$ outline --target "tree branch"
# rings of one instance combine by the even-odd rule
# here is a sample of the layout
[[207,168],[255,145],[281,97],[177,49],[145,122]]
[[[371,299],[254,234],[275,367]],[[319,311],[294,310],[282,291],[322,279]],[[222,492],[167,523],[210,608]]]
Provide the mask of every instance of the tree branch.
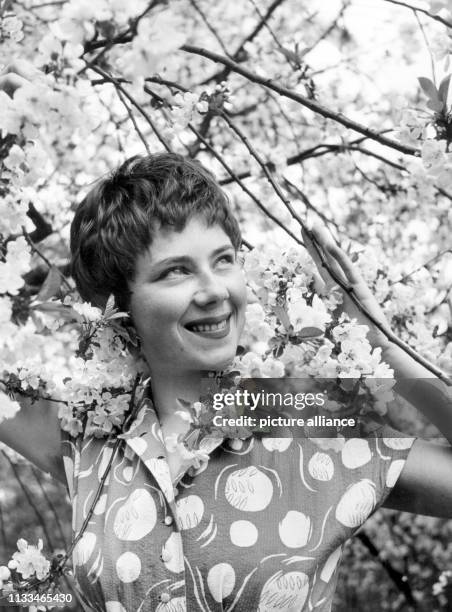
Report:
[[170,153],[171,149],[159,131],[156,127],[153,121],[149,115],[140,104],[138,104],[135,100],[127,91],[116,78],[113,77],[103,70],[97,66],[91,66],[91,69],[95,72],[99,74],[107,81],[113,84],[117,90],[122,92],[122,93],[140,113],[146,120],[149,124],[154,133],[157,137],[166,150]]
[[2,454],[9,464],[13,472],[15,477],[21,488],[29,504],[33,510],[42,528],[44,536],[46,540],[49,544],[52,549],[54,549],[53,540],[47,528],[45,519],[35,502],[28,488],[24,483],[20,475],[16,465],[4,450],[0,450]]
[[[362,137],[348,143],[334,144],[325,143],[313,146],[286,159],[286,165],[290,166],[297,163],[301,163],[306,160],[332,153],[340,153],[348,151],[356,151],[375,158],[401,171],[406,171],[405,167],[390,160],[358,145],[366,139]],[[250,171],[244,171],[238,174],[239,178],[244,179],[250,176]],[[233,179],[226,178],[221,181],[221,184],[229,184]]]
[[390,282],[387,284],[390,286],[400,283],[404,283],[412,276],[423,268],[427,268],[443,257],[445,254],[452,253],[452,246],[442,251],[435,256],[430,259],[422,265],[416,268],[410,272],[398,279]]
[[447,27],[452,29],[452,23],[437,15],[430,13],[428,10],[416,7],[413,6],[407,3],[403,2],[399,0],[382,0],[392,4],[404,7],[421,13],[436,21],[441,23]]
[[270,212],[250,190],[246,186],[234,172],[220,154],[218,154],[215,150],[193,125],[189,124],[188,127],[221,164],[230,175],[232,178],[241,188],[256,204],[260,210],[276,224],[280,227],[292,238],[299,244],[303,244],[301,240],[274,215]]
[[85,43],[83,55],[84,55],[102,47],[103,51],[94,58],[91,62],[96,63],[101,56],[113,46],[117,44],[124,44],[132,41],[137,32],[137,28],[139,23],[144,16],[158,4],[164,0],[152,0],[143,11],[132,21],[127,29],[112,39],[91,40]]
[[44,499],[45,499],[53,515],[55,523],[58,529],[60,536],[62,542],[65,548],[67,545],[66,540],[63,528],[56,509],[45,488],[42,482],[41,477],[32,464],[31,470],[36,481],[40,489]]
[[220,46],[225,54],[229,56],[228,50],[226,48],[222,40],[215,27],[211,25],[204,12],[198,5],[194,0],[189,0],[190,4],[200,16],[202,20],[208,29],[212,34],[217,41]]
[[[274,12],[285,0],[274,0],[260,20],[253,29],[240,44],[232,54],[232,59],[235,61],[240,61],[245,45],[253,40],[263,28]],[[227,66],[224,69],[209,77],[200,83],[200,85],[205,85],[212,81],[219,82],[226,80],[232,69]]]
[[58,270],[62,280],[68,290],[71,291],[72,287],[61,270],[57,267],[53,266],[49,259],[46,257],[36,245],[32,239],[30,234],[26,231],[25,227],[22,227],[22,233],[30,247],[41,259],[45,262],[49,269],[53,267]]
[[386,327],[378,320],[363,306],[358,298],[355,294],[353,287],[347,285],[331,267],[326,260],[321,248],[320,248],[315,236],[311,231],[304,227],[304,229],[310,238],[322,263],[337,285],[347,294],[361,312],[392,342],[398,346],[414,359],[418,363],[431,372],[448,386],[452,386],[452,379],[448,377],[445,373],[420,355],[406,343],[401,340],[393,333],[391,329]]
[[230,128],[239,138],[243,143],[253,158],[257,161],[268,181],[271,185],[279,198],[295,220],[303,227],[303,223],[299,215],[297,214],[288,198],[284,195],[281,189],[271,174],[268,168],[268,164],[265,163],[255,149],[251,144],[248,138],[231,120],[224,112],[220,115]]
[[398,589],[404,596],[407,602],[412,606],[416,605],[412,592],[407,580],[407,577],[397,570],[386,560],[382,558],[378,550],[369,537],[364,531],[360,531],[356,536],[375,559],[376,558],[385,570]]
[[119,97],[127,112],[136,132],[137,133],[145,148],[148,155],[152,154],[151,153],[149,146],[145,138],[137,124],[137,123],[132,111],[127,103],[125,98],[123,94],[120,89],[116,88],[116,91]]
[[262,77],[241,66],[232,60],[209,50],[197,46],[185,44],[180,48],[186,52],[204,57],[229,68],[229,70],[239,74],[251,82],[261,85],[276,92],[280,95],[294,101],[307,108],[315,113],[342,125],[347,128],[362,134],[366,137],[407,155],[419,156],[419,150],[386,137],[375,131],[343,115],[328,108],[323,106],[315,101],[284,87],[279,85],[271,79]]

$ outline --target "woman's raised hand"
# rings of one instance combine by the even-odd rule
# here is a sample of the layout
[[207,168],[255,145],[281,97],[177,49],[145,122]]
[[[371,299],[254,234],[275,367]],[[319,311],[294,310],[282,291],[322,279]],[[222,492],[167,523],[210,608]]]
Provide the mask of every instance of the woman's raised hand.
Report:
[[378,302],[357,269],[348,256],[337,244],[327,229],[315,224],[309,232],[302,230],[302,235],[307,249],[316,264],[324,286],[319,288],[319,293],[326,293],[338,284],[328,269],[327,266],[349,291],[342,290],[343,298],[343,304],[341,308],[352,318],[357,319],[360,324],[366,324],[369,328],[368,338],[372,346],[380,346],[383,350],[390,346],[390,341],[366,313],[357,306],[350,294],[354,294],[368,314],[386,330],[390,331],[390,326]]

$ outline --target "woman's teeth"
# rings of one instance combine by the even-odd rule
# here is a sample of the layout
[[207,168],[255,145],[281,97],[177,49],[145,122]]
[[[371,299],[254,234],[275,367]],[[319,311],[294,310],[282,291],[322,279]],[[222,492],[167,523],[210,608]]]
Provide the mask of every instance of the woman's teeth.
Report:
[[227,320],[223,320],[223,321],[218,323],[212,324],[200,324],[194,325],[192,326],[192,330],[196,332],[215,331],[224,329],[226,328]]

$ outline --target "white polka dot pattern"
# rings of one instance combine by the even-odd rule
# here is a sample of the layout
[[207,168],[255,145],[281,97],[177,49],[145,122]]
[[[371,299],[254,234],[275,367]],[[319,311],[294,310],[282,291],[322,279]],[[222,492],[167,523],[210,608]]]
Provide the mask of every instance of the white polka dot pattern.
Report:
[[[155,611],[160,612],[185,612],[189,610],[252,610],[260,612],[328,612],[331,606],[343,544],[381,504],[397,481],[414,441],[383,427],[381,438],[354,438],[342,441],[274,438],[252,438],[233,445],[219,439],[204,439],[201,444],[211,457],[201,470],[193,470],[172,483],[156,413],[151,406],[134,435],[125,436],[122,445],[114,456],[110,472],[85,532],[75,548],[73,555],[76,576],[82,591],[94,609],[109,612]],[[67,435],[63,437],[64,462],[71,489],[74,535],[80,530],[103,474],[112,456],[112,444],[100,439],[71,439]]]

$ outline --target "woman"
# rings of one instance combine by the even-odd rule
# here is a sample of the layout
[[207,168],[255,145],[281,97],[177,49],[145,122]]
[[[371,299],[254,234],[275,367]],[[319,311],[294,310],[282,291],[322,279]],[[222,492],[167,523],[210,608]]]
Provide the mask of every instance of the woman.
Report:
[[[367,438],[351,461],[330,448],[320,449],[313,440],[279,440],[251,437],[239,448],[226,439],[206,440],[202,447],[209,460],[190,472],[177,453],[170,452],[166,440],[188,429],[178,399],[194,402],[199,398],[202,373],[224,369],[233,360],[244,322],[246,299],[245,280],[236,256],[241,234],[223,193],[209,172],[196,163],[171,153],[128,160],[110,177],[101,181],[86,197],[76,212],[71,231],[73,274],[82,297],[101,307],[112,292],[119,307],[128,310],[141,342],[141,352],[148,364],[151,380],[151,399],[140,419],[118,442],[81,435],[74,440],[65,434],[60,445],[58,420],[50,403],[26,404],[14,419],[1,424],[0,439],[64,482],[63,460],[72,502],[74,534],[84,531],[73,555],[76,573],[89,609],[111,612],[199,610],[322,611],[330,610],[342,545],[379,506],[438,516],[451,516],[452,490],[452,448],[405,438]],[[452,443],[452,412],[448,389],[395,345],[346,300],[349,313],[369,325],[372,342],[382,345],[385,359],[399,376],[419,379],[411,400],[438,425],[448,441]],[[383,313],[342,250],[323,229],[315,228],[312,233],[330,267],[348,283],[373,317],[387,325]],[[305,241],[316,262],[319,256],[308,234]],[[319,270],[326,285],[333,281],[321,264]],[[88,509],[100,491],[91,516]]]

